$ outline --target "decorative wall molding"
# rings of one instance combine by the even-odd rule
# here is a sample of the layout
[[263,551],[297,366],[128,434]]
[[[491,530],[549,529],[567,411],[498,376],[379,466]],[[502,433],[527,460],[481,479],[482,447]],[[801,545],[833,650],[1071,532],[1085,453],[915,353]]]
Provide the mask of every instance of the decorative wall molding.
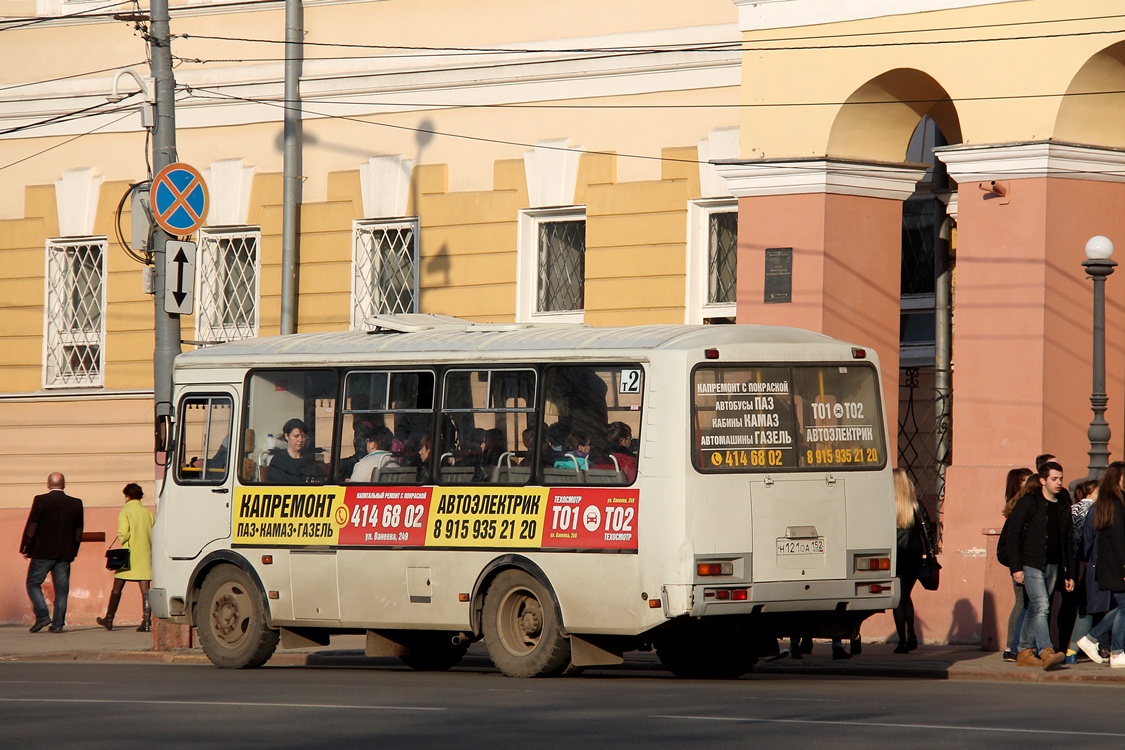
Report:
[[952,145],[935,148],[934,153],[946,166],[950,177],[960,183],[999,179],[1056,178],[1111,182],[1125,182],[1125,150],[1048,141],[1006,144],[966,145]]
[[250,198],[255,167],[251,166],[244,166],[242,159],[226,159],[212,162],[210,167],[202,172],[208,190],[209,205],[206,226],[239,226],[248,224]]
[[100,190],[104,177],[95,175],[94,167],[82,167],[68,170],[55,182],[56,192],[56,206],[60,237],[83,237],[93,235]]
[[713,129],[707,138],[701,139],[698,144],[699,173],[701,193],[700,198],[723,198],[732,196],[727,182],[711,162],[721,160],[736,160],[739,156],[739,127]]
[[361,191],[363,208],[363,219],[391,218],[400,218],[406,216],[414,160],[407,160],[400,155],[375,156],[360,166]]
[[524,162],[530,208],[541,208],[573,205],[575,201],[578,167],[580,154],[576,146],[569,145],[569,138],[540,141],[534,150],[525,153]]
[[914,194],[916,183],[925,175],[925,165],[886,164],[820,159],[803,160],[784,160],[726,161],[715,164],[718,172],[726,181],[732,195],[739,197],[823,193],[904,200]]

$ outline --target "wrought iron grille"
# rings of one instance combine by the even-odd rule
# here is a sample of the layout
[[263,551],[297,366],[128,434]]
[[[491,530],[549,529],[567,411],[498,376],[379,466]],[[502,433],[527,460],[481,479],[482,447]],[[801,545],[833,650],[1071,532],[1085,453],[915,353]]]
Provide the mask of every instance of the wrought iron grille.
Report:
[[352,329],[359,330],[370,328],[365,322],[368,317],[379,314],[413,313],[417,311],[417,235],[415,222],[393,223],[361,223],[356,225],[354,233]]
[[902,368],[900,372],[897,464],[906,470],[914,482],[939,534],[941,526],[940,520],[945,490],[945,469],[950,463],[949,437],[951,428],[949,395],[940,393],[935,386],[934,367],[922,368]]
[[709,215],[708,250],[708,297],[707,302],[713,304],[734,303],[736,299],[737,239],[737,211],[716,212]]
[[239,227],[233,230],[203,230],[200,235],[197,331],[197,339],[207,343],[217,343],[254,337],[258,326],[257,306],[258,296],[258,250],[260,242],[260,230]]
[[48,387],[69,387],[98,386],[103,384],[103,357],[105,292],[104,288],[106,239],[52,240],[47,243],[48,264],[46,286],[46,306],[47,322],[44,383]]
[[537,290],[537,312],[573,311],[584,309],[584,284],[585,220],[568,220],[564,221],[543,221],[538,224],[539,244],[539,266]]

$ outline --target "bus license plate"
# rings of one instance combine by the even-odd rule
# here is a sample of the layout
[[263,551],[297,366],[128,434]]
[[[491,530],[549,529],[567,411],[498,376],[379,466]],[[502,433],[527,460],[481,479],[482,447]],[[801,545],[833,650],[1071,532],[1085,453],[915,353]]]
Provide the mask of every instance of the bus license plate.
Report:
[[799,539],[777,538],[777,556],[824,554],[824,537],[809,539]]

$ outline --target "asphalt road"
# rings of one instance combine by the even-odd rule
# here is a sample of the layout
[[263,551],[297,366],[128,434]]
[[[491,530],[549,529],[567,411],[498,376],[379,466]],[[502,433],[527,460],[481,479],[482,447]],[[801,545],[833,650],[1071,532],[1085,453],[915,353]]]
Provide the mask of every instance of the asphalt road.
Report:
[[1121,717],[1125,686],[754,676],[727,682],[683,681],[662,672],[590,672],[580,677],[539,680],[509,680],[491,668],[462,668],[439,674],[413,672],[404,668],[267,668],[233,672],[197,665],[15,662],[0,664],[0,734],[4,748],[160,749],[213,747],[286,749],[293,748],[550,748],[779,747],[870,748],[882,745],[915,749],[987,746],[993,748],[1123,747],[1125,732]]

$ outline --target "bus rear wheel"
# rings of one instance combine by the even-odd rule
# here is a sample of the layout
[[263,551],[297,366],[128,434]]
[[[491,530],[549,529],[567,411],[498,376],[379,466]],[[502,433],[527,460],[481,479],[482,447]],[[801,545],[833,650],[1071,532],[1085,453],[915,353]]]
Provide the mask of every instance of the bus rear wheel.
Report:
[[218,667],[235,669],[260,667],[272,656],[278,644],[279,632],[268,627],[266,606],[260,590],[245,571],[232,565],[222,565],[209,572],[203,583],[196,612],[196,625],[201,646],[210,660]]
[[535,578],[521,570],[508,570],[499,574],[488,588],[484,602],[482,628],[487,649],[494,664],[506,675],[512,677],[533,677],[558,675],[566,669],[570,662],[570,643],[562,634],[551,593]]

